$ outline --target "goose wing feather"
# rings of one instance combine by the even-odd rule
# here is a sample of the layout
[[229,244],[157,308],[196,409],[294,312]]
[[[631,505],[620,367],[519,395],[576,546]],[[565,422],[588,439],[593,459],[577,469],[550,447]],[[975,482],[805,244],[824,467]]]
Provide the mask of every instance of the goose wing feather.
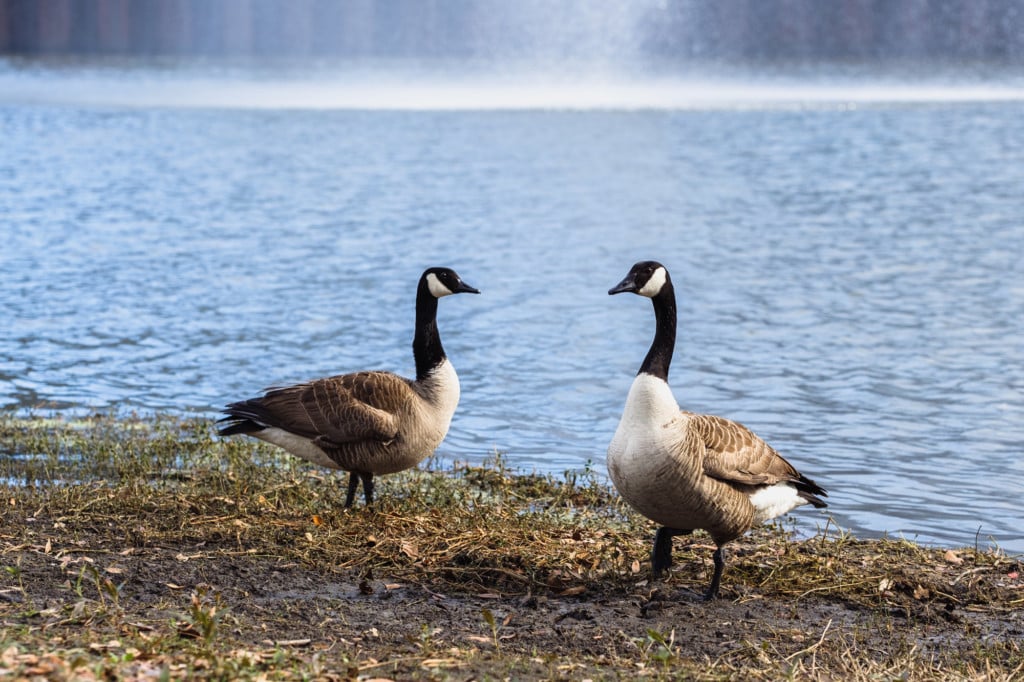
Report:
[[[288,387],[270,389],[263,397],[230,406],[234,414],[240,414],[266,425],[280,428],[295,434],[317,440],[326,445],[338,445],[367,440],[389,441],[398,434],[398,412],[415,395],[406,379],[387,372],[358,372],[350,374],[334,376]],[[242,405],[252,414],[243,414]]]
[[709,415],[690,415],[690,425],[704,443],[703,471],[706,475],[729,483],[750,486],[772,485],[784,481],[798,481],[802,478],[795,468],[768,444],[743,425],[725,418]]

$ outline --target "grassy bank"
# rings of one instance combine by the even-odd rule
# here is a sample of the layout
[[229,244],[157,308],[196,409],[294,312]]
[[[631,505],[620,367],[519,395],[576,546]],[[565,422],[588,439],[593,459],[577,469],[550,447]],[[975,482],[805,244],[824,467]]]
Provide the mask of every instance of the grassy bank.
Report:
[[593,477],[515,475],[498,459],[484,466],[436,466],[380,479],[376,507],[342,510],[345,478],[315,468],[248,439],[217,440],[208,421],[105,419],[70,421],[16,418],[0,415],[0,466],[5,480],[0,521],[0,671],[16,677],[291,678],[556,679],[678,678],[1013,679],[1024,671],[1021,562],[996,551],[927,549],[904,541],[862,541],[835,530],[798,542],[777,527],[763,528],[732,545],[720,600],[706,604],[697,600],[709,577],[711,545],[707,536],[676,540],[675,568],[667,580],[651,584],[647,558],[653,526],[630,512]]

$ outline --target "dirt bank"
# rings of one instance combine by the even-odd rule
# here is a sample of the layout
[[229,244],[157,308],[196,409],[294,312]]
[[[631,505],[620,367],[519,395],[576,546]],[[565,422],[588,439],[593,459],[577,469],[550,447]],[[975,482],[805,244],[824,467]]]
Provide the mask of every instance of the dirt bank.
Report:
[[721,599],[706,604],[698,599],[712,567],[706,536],[676,539],[676,565],[666,581],[649,582],[647,557],[653,527],[622,508],[613,494],[593,480],[513,475],[500,464],[414,472],[385,479],[374,509],[342,510],[343,481],[247,443],[223,443],[208,436],[207,424],[166,422],[138,426],[103,421],[73,426],[7,420],[0,428],[9,477],[0,524],[1,669],[17,676],[271,678],[513,679],[720,678],[830,678],[1011,679],[1024,670],[1021,561],[990,551],[928,549],[903,541],[860,541],[838,532],[796,542],[778,528],[763,528],[731,546]]

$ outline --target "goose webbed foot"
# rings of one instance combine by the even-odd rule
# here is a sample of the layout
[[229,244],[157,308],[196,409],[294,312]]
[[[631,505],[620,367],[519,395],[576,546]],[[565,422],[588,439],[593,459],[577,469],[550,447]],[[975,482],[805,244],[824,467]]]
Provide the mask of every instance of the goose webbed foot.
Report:
[[672,564],[672,538],[677,535],[689,535],[693,530],[674,529],[666,527],[660,527],[655,534],[651,558],[652,562],[652,572],[655,579],[659,578]]
[[714,571],[711,583],[708,590],[704,596],[704,601],[710,601],[714,599],[718,596],[719,587],[725,564],[724,559],[724,551],[722,547],[718,547],[713,554],[714,566]]

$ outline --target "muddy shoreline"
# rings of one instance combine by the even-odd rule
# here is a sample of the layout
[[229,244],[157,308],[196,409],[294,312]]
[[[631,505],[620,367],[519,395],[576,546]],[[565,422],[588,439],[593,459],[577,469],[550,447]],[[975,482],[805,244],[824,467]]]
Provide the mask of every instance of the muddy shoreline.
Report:
[[[862,541],[837,531],[798,541],[776,526],[759,529],[732,545],[720,599],[705,604],[699,597],[712,570],[707,536],[676,542],[676,563],[666,580],[651,583],[647,556],[653,526],[624,510],[613,494],[592,480],[515,474],[498,461],[487,466],[415,471],[386,479],[374,509],[342,510],[343,479],[286,459],[271,450],[216,440],[202,423],[164,423],[142,427],[106,422],[68,427],[8,420],[0,426],[4,453],[42,452],[49,464],[29,471],[23,457],[6,458],[7,474],[24,478],[5,487],[0,526],[0,668],[14,678],[133,677],[280,679],[632,679],[826,678],[1014,679],[1024,670],[1021,559],[993,551],[928,549],[901,540]],[[73,464],[63,455],[71,450],[84,454]]]

